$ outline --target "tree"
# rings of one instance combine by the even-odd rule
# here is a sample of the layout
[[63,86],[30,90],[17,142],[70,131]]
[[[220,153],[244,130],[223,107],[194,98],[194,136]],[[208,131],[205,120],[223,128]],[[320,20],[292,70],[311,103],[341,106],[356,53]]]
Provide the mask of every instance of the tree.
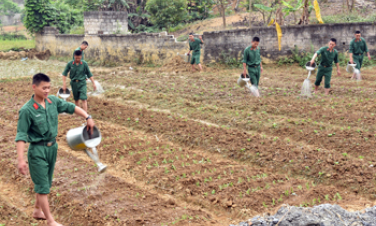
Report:
[[145,12],[144,11],[141,7],[142,6],[138,6],[136,9],[136,13],[129,13],[128,16],[129,19],[128,22],[129,25],[132,30],[136,30],[136,26],[137,27],[141,24],[147,24],[147,19],[150,18],[150,15]]
[[295,23],[297,22],[296,12],[304,7],[304,3],[303,0],[292,0],[290,1],[282,1],[282,4],[286,7],[283,10],[284,14],[285,12],[285,17],[289,15],[291,13],[293,14]]
[[[21,11],[20,7],[18,7],[18,5],[12,1],[8,0],[0,0],[0,16],[4,16],[4,15],[8,16],[12,16],[17,13],[20,13]],[[0,19],[0,24],[2,24],[1,21]]]
[[165,28],[168,30],[169,27],[176,25],[182,21],[188,18],[188,13],[186,9],[187,5],[187,0],[148,0],[145,8],[150,15],[150,19],[152,23],[160,28]]
[[69,31],[74,26],[83,26],[83,12],[79,9],[73,9],[67,4],[61,1],[37,0],[26,0],[25,7],[26,15],[24,19],[24,24],[30,33],[37,33],[42,31],[45,26],[53,26],[57,28],[61,33],[65,33]]

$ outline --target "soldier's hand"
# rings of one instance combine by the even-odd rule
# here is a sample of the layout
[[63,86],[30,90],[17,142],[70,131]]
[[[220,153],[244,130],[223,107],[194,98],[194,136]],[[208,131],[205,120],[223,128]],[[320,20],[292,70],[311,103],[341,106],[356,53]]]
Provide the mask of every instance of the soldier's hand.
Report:
[[260,70],[261,73],[263,73],[263,67],[261,67]]
[[199,36],[199,39],[202,40],[202,36]]
[[311,67],[314,63],[314,60],[313,60],[311,61],[310,62]]
[[245,71],[243,71],[243,78],[247,78],[246,74],[247,76],[247,72]]
[[63,89],[64,92],[66,89],[66,85],[64,84],[62,89]]
[[87,131],[90,131],[89,134],[93,134],[93,132],[95,124],[93,119],[88,119],[87,122]]
[[97,88],[95,84],[93,82],[93,88],[95,92]]
[[368,59],[371,60],[371,56],[368,56]]
[[27,174],[28,166],[24,160],[20,161],[18,163],[18,169],[21,174],[25,175]]
[[337,70],[337,76],[341,76],[341,74],[340,70]]

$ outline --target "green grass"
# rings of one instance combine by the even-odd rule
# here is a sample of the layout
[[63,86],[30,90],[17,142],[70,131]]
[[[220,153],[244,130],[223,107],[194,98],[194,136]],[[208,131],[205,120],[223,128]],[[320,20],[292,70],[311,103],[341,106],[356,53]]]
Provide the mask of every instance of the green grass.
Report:
[[336,15],[323,16],[322,18],[325,24],[326,23],[347,23],[366,22],[374,22],[376,19],[376,14],[371,14],[366,16],[365,17],[363,13],[359,13],[354,10],[356,12],[350,13],[352,14],[347,13],[335,14]]
[[35,41],[34,39],[30,40],[12,39],[14,40],[0,40],[0,51],[8,51],[14,49],[18,49],[22,47],[26,49],[36,48],[35,47]]

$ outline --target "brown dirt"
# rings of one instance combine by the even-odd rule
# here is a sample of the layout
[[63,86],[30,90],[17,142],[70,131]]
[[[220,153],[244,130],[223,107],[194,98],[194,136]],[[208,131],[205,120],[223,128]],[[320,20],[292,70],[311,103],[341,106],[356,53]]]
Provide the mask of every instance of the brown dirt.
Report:
[[[187,62],[186,62],[179,56],[177,56],[175,57],[165,64],[160,68],[160,71],[165,72],[169,72],[175,74],[180,74],[186,72],[191,72],[191,64]],[[212,71],[212,68],[206,67],[206,66],[202,64],[202,69],[203,67],[204,72],[208,72]],[[197,65],[196,67],[196,71],[199,70]]]
[[18,60],[27,57],[30,59],[48,60],[50,58],[51,54],[52,53],[48,50],[42,51],[38,51],[34,49],[33,49],[29,51],[22,51],[18,52],[14,51],[4,52],[0,52],[0,59],[3,60]]
[[[334,96],[307,100],[296,98],[305,76],[298,68],[266,68],[262,78],[264,97],[259,100],[244,97],[244,90],[236,88],[235,83],[238,71],[217,69],[217,73],[192,74],[184,71],[180,72],[183,76],[166,76],[146,68],[139,68],[131,73],[122,68],[93,70],[96,80],[102,81],[108,91],[103,98],[89,97],[89,111],[94,117],[104,139],[98,148],[101,160],[110,167],[105,175],[94,174],[96,168],[84,153],[70,151],[65,142],[65,134],[71,128],[79,126],[83,121],[71,116],[61,116],[58,140],[60,148],[54,186],[58,189],[51,196],[54,203],[54,213],[62,223],[83,222],[89,225],[123,222],[136,225],[141,222],[152,224],[170,223],[179,218],[179,225],[188,225],[187,216],[195,216],[192,225],[224,225],[266,212],[275,212],[282,204],[309,206],[325,203],[339,204],[345,208],[356,210],[375,205],[374,179],[376,160],[374,156],[374,107],[371,90],[375,84],[365,81],[356,96],[344,87],[354,85],[344,76],[335,79]],[[0,128],[6,135],[0,135],[0,158],[5,160],[0,169],[0,185],[13,192],[8,193],[17,208],[22,210],[23,200],[29,200],[25,211],[29,216],[32,209],[32,187],[29,178],[20,178],[17,174],[14,162],[13,142],[16,129],[17,111],[30,97],[29,80],[0,81],[0,91],[3,98],[0,105]],[[364,70],[363,74],[370,80],[374,77],[371,70]],[[130,202],[144,208],[134,210]],[[88,209],[95,213],[86,217]],[[52,93],[56,93],[58,87],[53,87]],[[144,213],[154,212],[150,217]],[[76,206],[76,212],[71,209]],[[213,124],[201,123],[205,121]]]

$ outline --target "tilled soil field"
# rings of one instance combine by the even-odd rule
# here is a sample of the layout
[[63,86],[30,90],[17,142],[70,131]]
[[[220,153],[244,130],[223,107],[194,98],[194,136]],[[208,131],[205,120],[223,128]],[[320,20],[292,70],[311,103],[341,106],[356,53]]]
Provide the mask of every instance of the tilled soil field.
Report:
[[[375,205],[376,141],[374,106],[375,85],[372,69],[364,69],[362,82],[350,81],[347,74],[333,79],[333,92],[329,97],[318,95],[309,100],[298,97],[306,73],[300,68],[266,66],[261,82],[262,99],[255,99],[235,84],[241,70],[208,67],[203,74],[176,70],[177,64],[186,67],[175,58],[173,63],[157,68],[142,67],[92,68],[95,79],[100,82],[106,91],[103,95],[89,98],[89,112],[94,117],[104,139],[98,149],[102,162],[110,168],[103,174],[98,174],[95,164],[82,152],[72,151],[66,144],[65,135],[69,129],[79,126],[84,122],[75,116],[61,115],[58,135],[59,153],[50,197],[53,213],[59,221],[66,225],[225,225],[239,222],[264,213],[274,213],[283,205],[310,207],[327,203],[339,205],[348,210],[358,210]],[[0,92],[2,96],[0,107],[0,157],[0,189],[1,213],[0,224],[11,225],[44,225],[31,219],[34,201],[33,186],[29,177],[22,176],[17,172],[14,140],[19,109],[31,96],[30,77],[0,79]],[[51,67],[46,72],[54,79],[51,94],[55,94],[61,83],[60,72]]]

